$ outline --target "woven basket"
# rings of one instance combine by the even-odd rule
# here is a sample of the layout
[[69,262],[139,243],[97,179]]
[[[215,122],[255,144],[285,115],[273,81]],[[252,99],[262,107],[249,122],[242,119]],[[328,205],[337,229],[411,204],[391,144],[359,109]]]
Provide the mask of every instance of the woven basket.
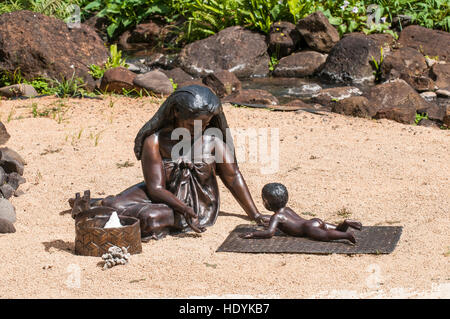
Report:
[[99,257],[108,252],[108,250],[111,246],[126,247],[130,254],[137,254],[142,252],[140,225],[139,220],[133,217],[119,216],[119,218],[123,227],[117,228],[103,228],[109,218],[105,216],[96,216],[96,217],[83,220],[76,223],[75,253],[78,255],[91,256],[95,256]]

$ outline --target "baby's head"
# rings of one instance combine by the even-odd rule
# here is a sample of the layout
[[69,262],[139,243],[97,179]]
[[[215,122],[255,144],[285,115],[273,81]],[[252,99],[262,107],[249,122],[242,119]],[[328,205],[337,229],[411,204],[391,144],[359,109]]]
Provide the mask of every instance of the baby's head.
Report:
[[288,192],[286,188],[283,184],[277,183],[269,183],[264,186],[262,190],[262,197],[265,208],[271,211],[277,211],[281,208],[285,207],[288,201]]

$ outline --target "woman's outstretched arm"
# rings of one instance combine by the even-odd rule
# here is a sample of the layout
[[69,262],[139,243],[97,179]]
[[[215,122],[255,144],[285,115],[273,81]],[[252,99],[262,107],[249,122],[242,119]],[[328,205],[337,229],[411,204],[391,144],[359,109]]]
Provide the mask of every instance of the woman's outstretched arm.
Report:
[[217,159],[216,166],[217,172],[225,186],[227,187],[243,209],[250,218],[258,222],[258,224],[267,225],[270,219],[270,216],[266,216],[261,214],[256,207],[243,177],[235,160],[234,154],[230,152],[226,145],[223,141],[216,139],[215,150],[216,155],[220,154],[221,159]]

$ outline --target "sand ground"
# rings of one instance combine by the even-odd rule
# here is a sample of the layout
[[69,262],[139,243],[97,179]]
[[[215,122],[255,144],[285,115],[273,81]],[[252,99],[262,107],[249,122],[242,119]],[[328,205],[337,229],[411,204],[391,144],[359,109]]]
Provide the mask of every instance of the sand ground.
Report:
[[289,206],[299,213],[312,212],[322,219],[333,222],[341,220],[337,212],[344,207],[365,225],[400,225],[405,228],[396,250],[391,255],[345,255],[255,254],[214,253],[236,225],[247,223],[244,212],[221,183],[221,213],[215,225],[199,236],[188,234],[143,244],[143,254],[133,255],[130,264],[103,271],[99,265],[101,258],[74,256],[74,223],[70,215],[60,213],[69,208],[67,200],[76,193],[90,188],[93,197],[114,194],[142,180],[141,163],[136,161],[133,152],[134,137],[141,126],[156,110],[162,101],[150,98],[134,99],[107,95],[104,100],[43,98],[30,100],[0,101],[1,118],[12,137],[6,145],[19,152],[27,161],[24,175],[28,181],[20,187],[26,194],[11,199],[17,211],[16,233],[0,235],[0,298],[82,298],[231,297],[311,298],[318,297],[450,297],[450,217],[450,131],[404,125],[386,120],[376,121],[332,114],[322,116],[305,113],[287,113],[223,106],[230,126],[234,128],[279,128],[280,150],[278,173],[262,174],[257,163],[241,162],[240,167],[259,210],[264,211],[259,193],[264,183],[276,181],[284,183],[290,192]]

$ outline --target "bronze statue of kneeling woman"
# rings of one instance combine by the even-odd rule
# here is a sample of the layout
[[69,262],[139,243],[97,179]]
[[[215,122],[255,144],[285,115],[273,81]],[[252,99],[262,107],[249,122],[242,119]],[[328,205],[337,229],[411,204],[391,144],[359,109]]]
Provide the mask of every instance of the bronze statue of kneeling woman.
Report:
[[[218,175],[249,217],[261,225],[267,224],[270,218],[261,214],[256,207],[235,159],[233,144],[227,131],[228,125],[219,99],[209,88],[193,85],[181,88],[171,94],[154,115],[140,130],[136,136],[134,151],[136,156],[142,163],[144,181],[128,188],[116,196],[111,196],[92,202],[93,207],[89,206],[89,210],[116,211],[118,215],[135,217],[140,220],[141,232],[143,239],[153,238],[158,240],[172,231],[187,231],[204,232],[205,228],[214,224],[219,212],[219,193],[217,181]],[[179,156],[178,148],[179,139],[173,139],[173,132],[178,128],[183,128],[190,136],[189,153]],[[207,133],[210,127],[220,131],[223,139]],[[82,211],[75,200],[69,200],[76,210]],[[196,129],[200,124],[201,134],[196,134]]]

